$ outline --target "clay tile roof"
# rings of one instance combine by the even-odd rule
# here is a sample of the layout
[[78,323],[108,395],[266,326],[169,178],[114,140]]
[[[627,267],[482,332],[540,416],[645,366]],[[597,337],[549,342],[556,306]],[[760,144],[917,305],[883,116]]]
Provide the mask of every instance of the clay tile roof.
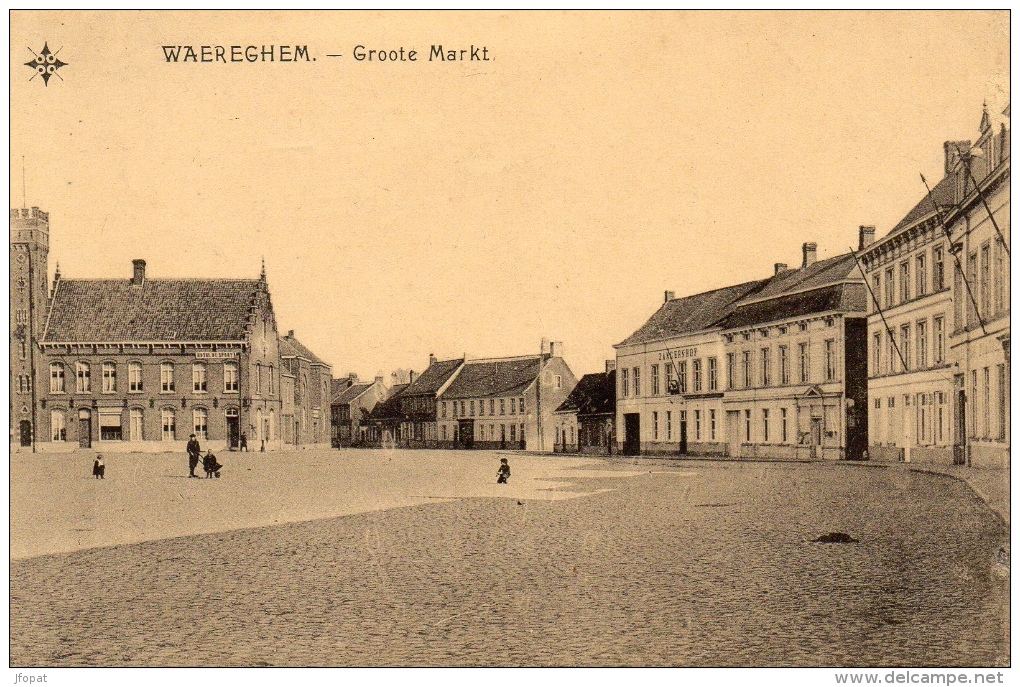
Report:
[[401,393],[407,388],[408,384],[401,384],[391,388],[389,397],[375,406],[369,417],[373,419],[377,419],[398,418],[403,417],[400,401]]
[[[331,404],[338,405],[348,404],[355,400],[373,386],[374,383],[357,383],[340,390],[338,394],[334,391]],[[343,380],[333,380],[334,383]]]
[[463,362],[462,358],[453,360],[439,361],[432,364],[404,390],[404,396],[427,394],[435,394]]
[[525,390],[537,377],[541,369],[542,355],[526,357],[477,361],[468,361],[443,395],[443,398],[471,398],[513,395]]
[[663,304],[642,327],[617,346],[634,344],[657,340],[694,332],[711,327],[730,312],[735,302],[761,288],[767,281],[759,280],[680,298],[673,299]]
[[315,364],[329,366],[329,364],[323,361],[305,346],[299,342],[296,338],[285,336],[279,338],[280,357],[298,357],[306,359]]
[[241,341],[246,336],[250,312],[258,297],[261,281],[253,279],[145,279],[141,286],[134,286],[130,279],[62,279],[51,302],[44,342],[106,342]]
[[[956,174],[950,174],[943,178],[932,190],[932,196],[941,208],[950,207],[959,202],[956,196],[957,184]],[[924,218],[934,213],[934,207],[926,192],[923,197],[887,235],[892,235]]]
[[569,412],[574,412],[580,415],[603,413],[614,413],[616,408],[616,395],[615,370],[608,372],[588,374],[584,375],[565,400],[554,412],[560,413]]
[[763,288],[743,299],[743,301],[761,300],[795,292],[828,286],[851,278],[856,266],[856,262],[851,254],[847,253],[816,262],[806,267],[782,272],[769,279]]
[[824,287],[777,297],[762,301],[756,301],[743,305],[735,310],[720,323],[724,328],[745,327],[812,314],[832,311],[865,313],[867,309],[865,286],[859,283],[842,283]]

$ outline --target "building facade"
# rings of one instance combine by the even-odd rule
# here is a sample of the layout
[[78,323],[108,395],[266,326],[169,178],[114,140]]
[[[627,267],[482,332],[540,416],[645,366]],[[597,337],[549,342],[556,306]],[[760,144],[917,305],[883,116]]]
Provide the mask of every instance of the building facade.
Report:
[[367,422],[372,410],[388,396],[388,389],[383,382],[383,376],[377,376],[373,382],[364,383],[358,381],[357,375],[353,373],[346,378],[332,380],[333,396],[331,406],[333,447],[346,447],[363,445],[368,439],[369,426]]
[[35,373],[39,360],[38,342],[42,335],[48,303],[48,275],[49,215],[37,207],[10,210],[10,257],[9,261],[10,329],[9,347],[10,367],[10,415],[11,451],[32,450],[37,439],[42,440],[43,436],[37,436],[39,411]]
[[554,412],[558,426],[555,452],[574,452],[598,455],[612,455],[615,439],[616,403],[616,360],[607,360],[605,372],[584,375],[561,405]]
[[58,271],[53,283],[35,371],[38,405],[36,412],[37,448],[51,452],[93,447],[107,451],[181,451],[193,432],[204,445],[219,449],[238,446],[241,435],[247,433],[249,445],[279,448],[277,421],[281,414],[276,324],[264,271],[259,279],[151,279],[146,276],[145,261],[135,259],[132,279],[63,279]]
[[407,386],[399,396],[400,402],[401,421],[399,434],[401,446],[409,448],[439,448],[438,413],[439,409],[438,396],[444,392],[456,374],[464,364],[464,358],[441,361],[430,355],[430,363],[427,369]]
[[[401,395],[410,384],[397,384],[390,388],[388,397],[376,405],[369,414],[364,423],[367,428],[366,431],[364,445],[371,447],[395,448],[401,445],[400,429],[403,418],[401,410]],[[411,378],[412,383],[414,379],[413,372]]]
[[330,365],[322,360],[295,338],[293,329],[279,339],[280,364],[285,371],[294,378],[294,395],[292,429],[293,443],[300,446],[330,448],[331,421],[330,417],[331,387],[332,374]]

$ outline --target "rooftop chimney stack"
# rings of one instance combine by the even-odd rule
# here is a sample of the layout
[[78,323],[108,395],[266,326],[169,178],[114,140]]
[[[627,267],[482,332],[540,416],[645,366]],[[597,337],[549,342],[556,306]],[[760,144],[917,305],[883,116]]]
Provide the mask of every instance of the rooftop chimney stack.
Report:
[[860,225],[859,230],[859,246],[858,250],[862,250],[873,243],[875,238],[876,227],[872,225]]
[[664,302],[667,303],[674,299],[675,297],[675,292],[673,291],[665,291],[664,296]]
[[293,330],[288,330],[287,334],[285,338],[289,338],[293,339],[295,335],[295,330],[291,329]]
[[146,263],[144,259],[136,259],[131,262],[133,262],[133,277],[132,284],[135,286],[140,286],[144,283]]
[[435,364],[437,363],[437,359],[435,355],[430,353],[429,360],[429,362],[430,366]]
[[817,244],[814,242],[805,242],[802,247],[803,253],[803,259],[802,268],[807,267],[815,263],[817,258]]
[[549,352],[551,357],[562,357],[563,353],[563,342],[554,341],[550,343],[550,348]]
[[411,370],[409,372],[409,384],[413,383],[417,377],[415,371]]
[[777,275],[783,272],[788,270],[788,264],[784,263],[774,263],[774,275]]
[[607,374],[612,371],[616,370],[617,365],[616,360],[605,360],[605,371]]
[[383,382],[383,376],[378,374],[375,378],[375,383],[380,384],[380,386]]

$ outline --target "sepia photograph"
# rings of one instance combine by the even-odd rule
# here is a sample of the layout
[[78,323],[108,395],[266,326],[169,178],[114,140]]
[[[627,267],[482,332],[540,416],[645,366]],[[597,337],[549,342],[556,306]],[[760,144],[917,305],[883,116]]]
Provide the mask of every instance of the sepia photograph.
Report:
[[[675,668],[653,679],[708,684],[738,677],[773,684],[1004,684],[1010,677],[1010,11],[10,11],[10,106],[9,684],[270,681],[336,684],[354,674],[305,668]],[[422,680],[478,680],[462,671],[430,671]],[[582,677],[494,671],[490,679]]]

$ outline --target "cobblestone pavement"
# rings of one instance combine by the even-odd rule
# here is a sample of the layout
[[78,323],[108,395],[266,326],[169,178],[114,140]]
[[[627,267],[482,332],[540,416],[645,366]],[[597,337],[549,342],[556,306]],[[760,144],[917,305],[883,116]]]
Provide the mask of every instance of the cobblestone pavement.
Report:
[[[862,469],[835,464],[619,463],[571,480],[590,495],[562,500],[474,497],[369,512],[330,519],[213,533],[14,560],[11,564],[11,664],[48,666],[457,665],[712,665],[906,666],[1009,665],[1008,578],[995,574],[994,553],[1009,532],[962,482],[914,472]],[[826,544],[811,541],[832,530],[850,533],[858,543]],[[642,473],[625,478],[606,477],[616,469]]]

